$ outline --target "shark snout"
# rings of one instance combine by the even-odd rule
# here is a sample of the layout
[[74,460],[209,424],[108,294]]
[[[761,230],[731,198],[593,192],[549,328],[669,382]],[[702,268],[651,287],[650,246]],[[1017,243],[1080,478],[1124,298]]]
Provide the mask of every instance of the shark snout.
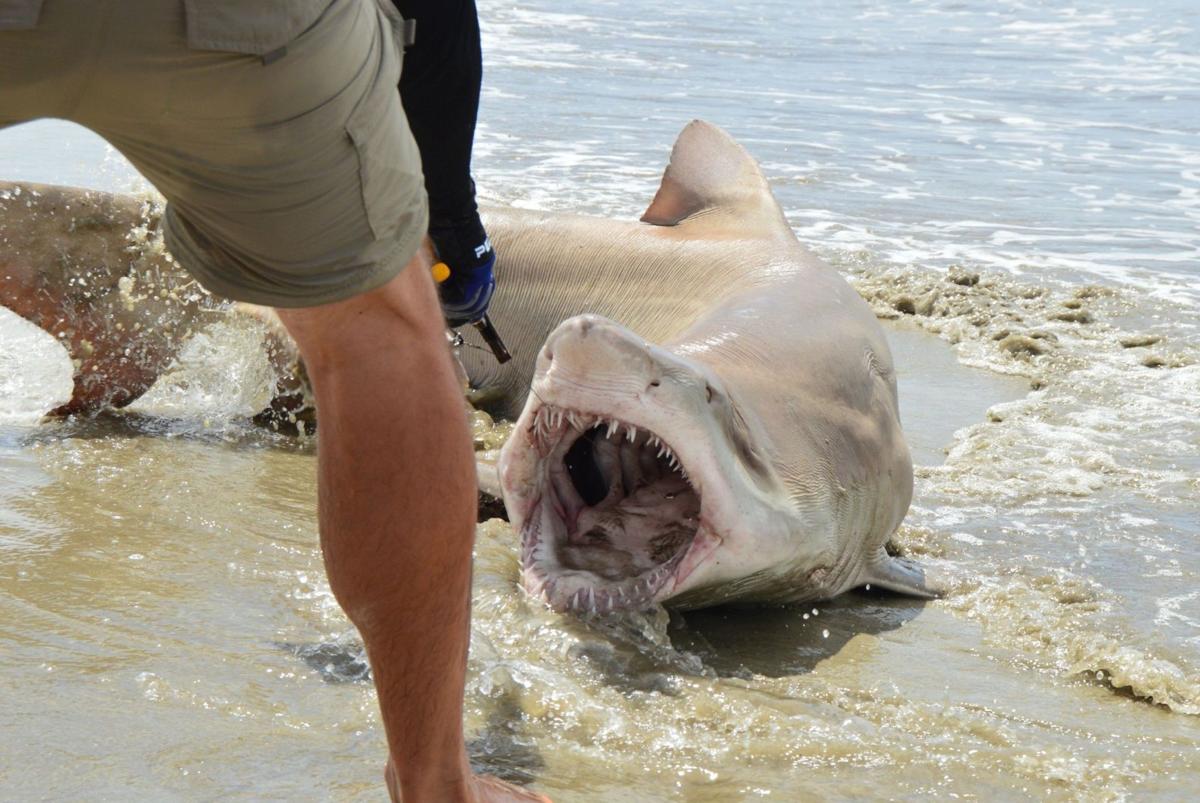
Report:
[[655,348],[626,328],[604,317],[588,314],[573,317],[560,324],[547,339],[538,359],[538,373],[551,380],[564,380],[577,384],[619,385],[632,390],[639,390],[658,380],[661,370],[653,352]]

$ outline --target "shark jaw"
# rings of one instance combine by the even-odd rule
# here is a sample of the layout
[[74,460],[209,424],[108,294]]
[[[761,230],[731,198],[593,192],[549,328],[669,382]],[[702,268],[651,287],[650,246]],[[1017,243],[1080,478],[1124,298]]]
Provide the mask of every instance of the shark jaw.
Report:
[[747,417],[718,376],[699,362],[680,357],[597,315],[580,315],[562,322],[546,340],[524,409],[499,458],[500,485],[512,525],[521,536],[522,579],[527,590],[557,610],[584,614],[644,609],[660,603],[690,609],[741,598],[774,600],[781,585],[777,574],[790,571],[806,540],[794,537],[803,527],[763,445],[767,442],[755,420]]
[[583,614],[643,609],[674,596],[723,541],[706,512],[703,492],[705,473],[695,459],[690,470],[687,449],[646,426],[603,413],[544,404],[532,397],[501,462],[506,486],[522,488],[522,493],[506,493],[514,526],[520,529],[522,578],[527,592],[547,602],[555,611]]

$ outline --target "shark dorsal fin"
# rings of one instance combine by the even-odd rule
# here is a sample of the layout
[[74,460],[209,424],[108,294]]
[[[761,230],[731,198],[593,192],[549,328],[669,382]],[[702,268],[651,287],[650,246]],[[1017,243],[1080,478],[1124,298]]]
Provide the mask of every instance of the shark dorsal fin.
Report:
[[641,218],[643,222],[663,226],[673,226],[702,218],[715,224],[735,226],[741,231],[756,230],[762,233],[792,232],[756,162],[736,141],[721,129],[704,121],[694,120],[685,127],[677,139],[657,194]]

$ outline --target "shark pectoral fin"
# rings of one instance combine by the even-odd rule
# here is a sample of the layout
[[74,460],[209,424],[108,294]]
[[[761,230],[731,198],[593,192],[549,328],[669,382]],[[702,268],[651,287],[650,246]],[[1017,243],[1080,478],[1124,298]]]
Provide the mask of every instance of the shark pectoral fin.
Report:
[[936,599],[942,595],[942,590],[927,577],[926,571],[918,565],[905,559],[890,556],[881,548],[879,553],[863,573],[863,584],[925,599]]
[[500,481],[498,459],[498,450],[491,450],[486,452],[476,453],[476,473],[478,490],[488,495],[498,499],[502,498],[502,489]]
[[498,468],[498,451],[492,450],[487,452],[476,454],[476,468],[478,493],[477,502],[477,522],[483,522],[494,518],[509,519],[508,514],[504,503]]

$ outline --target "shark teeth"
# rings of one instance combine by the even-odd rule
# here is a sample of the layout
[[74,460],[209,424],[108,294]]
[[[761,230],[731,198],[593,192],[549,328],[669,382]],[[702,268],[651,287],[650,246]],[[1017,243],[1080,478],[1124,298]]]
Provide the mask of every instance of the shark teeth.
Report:
[[530,593],[547,601],[556,609],[570,611],[579,615],[607,614],[616,609],[643,609],[653,604],[656,594],[667,585],[682,561],[682,554],[650,571],[616,584],[598,585],[567,577],[551,577],[542,566],[536,565],[527,568],[524,573],[524,585]]
[[[565,424],[573,431],[581,433],[598,426],[605,428],[605,438],[620,440],[622,436],[630,443],[635,443],[641,434],[637,426],[610,416],[599,416],[576,410],[571,410],[543,404],[536,412],[529,433],[537,445],[545,449],[554,446]],[[657,458],[666,460],[672,469],[681,473],[685,479],[690,479],[685,467],[672,448],[653,432],[647,430],[645,443],[652,447],[657,447]]]
[[[561,571],[555,545],[557,537],[550,525],[542,526],[543,508],[549,520],[558,520],[563,527],[576,519],[585,504],[574,489],[568,474],[560,471],[548,471],[543,477],[543,496],[529,518],[538,520],[526,528],[522,538],[523,582],[529,593],[544,600],[557,610],[569,610],[580,615],[603,614],[616,610],[637,610],[653,605],[659,593],[670,585],[686,550],[654,568],[618,581],[608,581],[598,577],[585,578],[582,573]],[[531,441],[541,452],[543,460],[558,460],[580,436],[592,430],[597,440],[602,436],[618,448],[635,455],[642,451],[656,454],[663,470],[670,469],[679,473],[699,494],[699,487],[693,482],[682,461],[669,444],[644,425],[638,426],[612,416],[542,404],[534,413],[527,431]]]

